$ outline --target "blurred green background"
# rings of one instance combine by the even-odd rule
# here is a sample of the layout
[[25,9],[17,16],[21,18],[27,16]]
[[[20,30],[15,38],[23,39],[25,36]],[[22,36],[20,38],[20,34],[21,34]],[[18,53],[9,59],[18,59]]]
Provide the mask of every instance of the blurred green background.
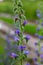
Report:
[[[36,15],[36,10],[40,9],[38,10],[43,11],[43,0],[22,0],[23,6],[24,12],[25,10],[25,15],[28,21],[29,19],[30,23],[32,21],[38,20],[37,16]],[[5,0],[2,2],[0,2],[0,13],[4,13],[12,15],[10,16],[14,15],[13,10],[13,1],[11,0]],[[27,24],[24,28],[24,30],[25,32],[30,34],[33,35],[37,32],[36,31],[37,25],[29,24]],[[2,20],[8,24],[13,24],[14,22],[15,21],[11,18],[7,17],[1,17],[0,15],[0,20]],[[4,48],[3,44],[4,46],[6,42],[4,42],[6,41],[1,38],[0,39],[0,44],[1,42],[0,49],[0,53],[4,53],[4,52],[3,46]],[[42,31],[39,31],[40,34],[42,34]]]
[[[29,0],[22,0],[23,6],[23,8],[25,11],[26,18],[29,20],[36,20],[37,19],[36,12],[37,9],[40,9],[40,7],[43,7],[43,0],[31,0],[33,1]],[[4,2],[0,2],[0,13],[3,13],[14,14],[13,11],[13,2],[12,1],[14,0],[4,0]]]
[[[35,20],[39,20],[38,19],[36,15],[36,10],[40,9],[38,10],[43,11],[43,0],[21,0],[23,4],[23,8],[25,12],[25,17],[26,15],[27,20],[31,22],[32,21],[33,22],[34,21],[35,23]],[[13,0],[3,0],[3,2],[0,2],[0,13],[4,13],[9,14],[12,16],[14,15],[13,10]],[[29,25],[26,25],[24,29],[25,31],[26,32],[31,34],[35,34],[37,26],[35,25],[27,24]],[[0,15],[0,20],[2,20],[7,23],[9,24],[13,24],[14,22],[15,21],[11,18],[6,17],[8,18],[4,17],[1,17]],[[33,31],[32,29],[33,27]],[[41,22],[42,22],[42,21],[41,20]],[[31,29],[30,30],[30,28],[31,28]]]

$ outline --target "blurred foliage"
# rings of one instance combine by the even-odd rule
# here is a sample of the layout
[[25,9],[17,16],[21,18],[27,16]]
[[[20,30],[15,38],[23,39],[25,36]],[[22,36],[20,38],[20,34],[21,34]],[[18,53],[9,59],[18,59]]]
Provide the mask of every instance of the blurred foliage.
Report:
[[[36,29],[37,29],[37,25],[29,24],[27,24],[24,28],[24,30],[25,32],[30,34],[33,35],[37,32]],[[0,21],[1,20],[9,24],[13,24],[14,22],[14,20],[10,18],[0,17]],[[43,30],[42,32],[43,29],[43,27],[38,33],[41,35],[43,35]]]
[[[35,35],[37,31],[38,30],[36,30],[38,26],[36,25],[31,24],[27,24],[24,28],[24,30],[27,34],[28,33],[32,35]],[[38,31],[38,33],[39,35],[43,35],[43,27],[42,29]]]
[[11,2],[7,3],[9,2],[0,2],[0,13],[6,13],[13,14],[13,9],[12,11],[13,6]]
[[8,2],[12,2],[14,0],[2,0],[6,2],[7,1]]
[[0,54],[3,53],[4,53],[4,47],[6,43],[4,39],[2,38],[0,38]]
[[28,24],[24,27],[24,30],[25,32],[30,34],[33,35],[37,32],[36,31],[37,26],[36,25]]
[[15,21],[11,18],[0,17],[0,21],[1,20],[9,24],[13,24],[14,22]]
[[[40,11],[40,8],[42,12],[43,10],[42,11],[43,7],[43,4],[42,0],[41,1],[37,0],[39,1],[32,1],[34,2],[27,0],[22,0],[23,4],[23,9],[25,10],[25,14],[27,18],[27,19],[32,20],[36,20],[37,18],[36,14],[36,10],[39,9]],[[14,14],[13,11],[13,5],[11,1],[7,2],[8,1],[4,2],[1,2],[0,5],[0,14],[2,12],[3,13],[7,13]]]
[[[37,19],[36,12],[37,8],[38,9],[42,11],[43,11],[43,0],[22,0],[24,11],[25,9],[25,14],[27,18],[27,19],[32,20],[33,20]],[[13,11],[13,6],[12,1],[14,0],[3,0],[6,2],[0,2],[0,13],[3,12],[3,13],[7,13],[14,14]]]

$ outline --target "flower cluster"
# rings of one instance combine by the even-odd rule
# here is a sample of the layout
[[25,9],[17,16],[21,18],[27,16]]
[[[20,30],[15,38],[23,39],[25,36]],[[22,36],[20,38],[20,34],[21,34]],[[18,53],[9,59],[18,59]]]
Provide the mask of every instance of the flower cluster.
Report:
[[[22,8],[22,4],[20,0],[14,0],[14,7],[13,10],[15,15],[15,17],[14,17],[14,21],[16,21],[14,22],[16,25],[15,26],[16,28],[15,28],[15,34],[12,37],[13,38],[13,42],[11,42],[11,40],[9,39],[9,35],[6,36],[7,47],[5,49],[7,51],[5,52],[5,56],[4,56],[4,65],[9,65],[10,64],[10,65],[23,65],[23,61],[25,60],[23,58],[26,58],[27,59],[27,55],[30,54],[30,51],[27,49],[27,46],[23,44],[24,38],[26,41],[25,42],[28,43],[28,41],[30,40],[31,37],[30,35],[25,35],[25,37],[24,36],[23,30],[25,25],[27,25],[27,20],[26,20],[26,17],[24,16],[24,12]],[[40,41],[39,42],[36,42],[34,43],[35,44],[35,46],[38,46],[39,47],[39,49],[37,48],[35,49],[35,52],[37,56],[37,58],[36,57],[32,59],[35,61],[35,65],[39,65],[40,62],[40,59],[41,59],[41,63],[43,62],[42,58],[43,59],[43,54],[40,54],[40,50],[41,50],[41,52],[43,52],[43,46],[40,48],[40,42],[43,39],[43,36],[40,33],[42,33],[42,32],[40,32],[40,30],[42,30],[41,28],[43,27],[43,22],[41,24],[38,21],[36,21],[37,24],[40,24],[40,26],[37,27],[37,29],[36,29],[37,32],[36,33],[35,36],[39,38]],[[38,10],[36,12],[37,13],[37,16],[40,19],[42,17],[39,10]],[[32,65],[29,62],[26,63],[26,65]],[[38,33],[39,31],[40,33]],[[17,64],[20,63],[20,64]],[[1,62],[1,60],[0,61]],[[41,26],[42,26],[42,27]],[[39,63],[38,63],[39,62]]]
[[18,55],[14,53],[11,53],[10,57],[14,58],[18,57]]
[[36,10],[37,17],[40,18],[41,18],[40,10]]
[[[24,27],[27,23],[26,17],[24,16],[24,12],[22,8],[22,4],[20,0],[14,0],[14,6],[13,10],[15,15],[14,20],[15,22],[13,23],[17,24],[15,26],[15,34],[12,36],[10,36],[14,39],[12,40],[11,41],[8,34],[6,37],[6,39],[7,45],[5,49],[6,53],[5,51],[5,56],[4,61],[7,61],[5,62],[7,63],[4,62],[4,65],[10,65],[8,64],[13,65],[17,65],[15,64],[22,65],[23,65],[23,60],[25,59],[22,59],[26,57],[27,59],[27,54],[31,53],[30,52],[23,43],[23,40],[25,39],[27,44],[28,40],[30,40],[31,36],[30,38],[30,35],[27,35],[24,37],[23,32]],[[26,65],[30,65],[28,62]],[[21,63],[19,64],[18,64],[19,62]],[[18,61],[18,63],[17,62],[15,61]]]
[[[42,15],[40,11],[41,10],[36,10],[36,14],[39,19],[38,27],[37,27],[35,36],[39,38],[39,41],[34,43],[37,48],[38,45],[38,50],[36,47],[35,51],[38,59],[35,58],[34,60],[37,60],[35,64],[37,65],[42,64],[43,64],[42,61],[43,63],[43,46],[41,46],[41,42],[40,44],[41,40],[43,40],[43,30],[42,32],[43,28],[43,24],[42,19]],[[40,22],[41,20],[41,24]]]

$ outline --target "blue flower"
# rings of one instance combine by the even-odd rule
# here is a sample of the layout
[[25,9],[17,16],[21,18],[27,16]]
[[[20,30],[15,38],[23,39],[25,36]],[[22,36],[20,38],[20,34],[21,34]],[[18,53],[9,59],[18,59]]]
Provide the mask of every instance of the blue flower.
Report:
[[40,27],[39,27],[35,30],[40,31]]
[[39,51],[38,53],[38,49],[36,52],[37,56],[40,56]]
[[28,23],[26,22],[28,21],[24,20],[23,25],[24,26]]
[[35,65],[39,65],[39,63],[37,62],[35,62]]
[[40,18],[41,18],[41,14],[39,13],[37,13],[37,17]]
[[28,65],[30,65],[30,63],[25,64]]
[[37,58],[33,58],[33,60],[37,61],[39,59]]
[[40,54],[40,58],[42,59],[43,58],[43,54]]
[[6,36],[6,41],[7,43],[11,43],[11,41],[9,39],[9,35]]
[[43,21],[41,25],[43,26]]
[[39,21],[38,20],[35,21],[37,25],[38,23],[39,25]]
[[24,54],[28,54],[31,53],[27,50],[24,50],[23,52]]
[[35,48],[35,51],[38,52],[38,48]]
[[19,48],[22,52],[26,47],[27,46],[24,46],[20,45]]
[[38,43],[36,42],[33,44],[38,45]]
[[11,43],[11,41],[7,39],[6,41],[7,43]]
[[43,40],[43,36],[39,36],[40,41],[42,38]]
[[14,41],[17,42],[19,41],[19,38],[16,36],[14,36]]
[[43,53],[43,47],[42,45],[41,50]]
[[25,38],[27,42],[30,38],[31,38],[28,34]]
[[15,34],[19,34],[18,35],[20,34],[20,30],[16,29],[18,30],[15,30]]
[[36,32],[35,36],[38,37],[38,34]]
[[7,47],[6,50],[9,50],[11,47],[11,39],[10,41],[8,37],[10,36],[6,36],[6,40],[7,44],[6,43]]
[[6,53],[6,57],[10,57],[11,53],[11,49],[9,50],[7,50]]
[[16,58],[18,55],[14,53],[11,53],[11,57],[14,58]]

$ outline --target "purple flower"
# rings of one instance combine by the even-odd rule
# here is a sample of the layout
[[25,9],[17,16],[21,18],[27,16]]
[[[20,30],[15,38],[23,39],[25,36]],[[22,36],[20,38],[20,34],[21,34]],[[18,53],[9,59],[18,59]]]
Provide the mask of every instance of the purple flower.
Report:
[[6,41],[7,43],[11,43],[11,41],[9,39],[9,35],[6,36]]
[[39,13],[37,13],[37,17],[40,18],[41,18],[41,14]]
[[35,30],[40,31],[40,27],[39,27]]
[[40,58],[43,58],[43,54],[40,54]]
[[43,47],[42,45],[41,50],[43,53]]
[[40,41],[42,38],[43,40],[43,36],[39,36]]
[[35,48],[35,51],[38,51],[38,48]]
[[43,21],[41,25],[43,26]]
[[11,57],[14,58],[16,58],[18,55],[14,53],[11,53]]
[[10,50],[8,51],[7,49],[8,53],[7,51],[6,56],[10,56],[11,52]]
[[11,41],[7,39],[6,41],[7,43],[11,43]]
[[24,20],[23,25],[24,26],[28,23],[26,22],[28,21]]
[[37,61],[39,59],[37,58],[33,58],[33,60]]
[[19,38],[16,36],[14,36],[14,40],[15,42],[19,41]]
[[40,56],[39,51],[38,53],[38,49],[36,52],[37,56]]
[[4,48],[6,51],[10,51],[9,50],[8,46]]
[[27,42],[30,38],[31,38],[28,34],[25,38]]
[[35,21],[37,25],[38,23],[39,25],[39,21],[38,20]]
[[39,63],[37,62],[35,62],[35,65],[39,65]]
[[33,44],[38,45],[38,43],[36,42]]
[[15,33],[19,35],[20,34],[20,30],[16,29],[18,30],[15,30]]
[[24,50],[23,52],[24,54],[28,54],[31,53],[27,50]]
[[20,45],[19,48],[22,52],[26,47],[27,46],[24,46]]
[[35,36],[38,37],[38,34],[36,32]]
[[25,64],[28,65],[30,65],[30,63]]

